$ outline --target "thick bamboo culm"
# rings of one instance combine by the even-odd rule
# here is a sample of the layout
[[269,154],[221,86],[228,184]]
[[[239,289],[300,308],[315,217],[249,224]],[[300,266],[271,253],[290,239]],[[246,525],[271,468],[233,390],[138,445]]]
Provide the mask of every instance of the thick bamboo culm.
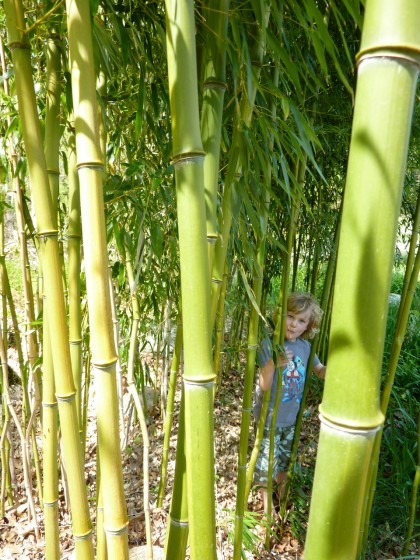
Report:
[[338,256],[330,340],[328,370],[321,408],[321,428],[305,552],[305,560],[333,557],[338,560],[352,560],[358,553],[363,507],[374,438],[384,422],[379,399],[380,379],[390,283],[398,218],[405,171],[412,114],[420,60],[420,13],[416,0],[384,3],[378,0],[367,0],[361,47],[358,57],[358,79]]
[[81,0],[66,0],[67,20],[76,142],[77,165],[79,177],[83,240],[90,333],[90,344],[95,378],[98,446],[98,456],[100,464],[101,486],[104,514],[104,525],[108,558],[128,559],[128,519],[124,493],[120,444],[119,417],[116,376],[117,358],[112,321],[103,194],[103,182],[104,164],[100,141],[90,6]]
[[176,186],[180,260],[184,353],[184,363],[183,386],[185,394],[185,438],[187,463],[188,511],[190,526],[190,548],[192,560],[213,560],[216,556],[213,426],[213,400],[214,378],[211,350],[208,259],[206,238],[203,160],[204,155],[200,132],[196,56],[194,8],[193,1],[168,1],[166,5],[168,70],[172,127],[173,154]]
[[74,397],[75,393],[71,369],[68,334],[57,233],[45,159],[42,144],[40,124],[38,119],[32,74],[30,52],[24,32],[25,26],[22,5],[18,2],[4,2],[10,44],[15,73],[15,82],[21,120],[24,143],[28,162],[29,174],[41,248],[45,279],[45,289],[48,300],[47,310],[50,327],[55,333],[55,340],[52,348],[57,400],[58,400],[65,462],[68,477],[73,529],[77,558],[93,559],[92,533],[83,468],[83,461],[77,432],[77,415]]

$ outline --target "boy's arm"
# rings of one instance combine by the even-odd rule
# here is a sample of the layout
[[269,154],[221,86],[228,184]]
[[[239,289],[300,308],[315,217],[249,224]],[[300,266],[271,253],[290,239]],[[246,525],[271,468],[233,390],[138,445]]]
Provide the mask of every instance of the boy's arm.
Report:
[[326,366],[321,363],[318,363],[317,365],[313,367],[313,370],[314,372],[319,378],[324,379],[325,379],[326,373]]
[[[272,385],[275,369],[274,360],[270,357],[263,366],[260,366],[259,375],[259,382],[260,388],[264,391],[268,391]],[[280,353],[277,358],[277,367],[282,368],[287,367],[288,361],[293,359],[293,354],[290,350],[286,349],[286,354]]]
[[274,363],[272,358],[269,358],[267,362],[262,366],[260,367],[259,372],[259,385],[262,391],[266,391],[270,389],[272,384],[275,368]]

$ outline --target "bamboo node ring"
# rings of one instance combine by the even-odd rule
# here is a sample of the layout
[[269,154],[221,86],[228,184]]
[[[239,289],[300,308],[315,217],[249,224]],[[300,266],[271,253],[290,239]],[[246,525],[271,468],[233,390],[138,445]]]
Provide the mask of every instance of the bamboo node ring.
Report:
[[42,407],[45,408],[53,408],[57,407],[58,404],[56,400],[55,402],[42,402]]
[[30,50],[30,46],[28,43],[18,42],[20,41],[16,41],[8,44],[9,49],[12,51],[16,49],[21,49]]
[[248,345],[248,350],[251,350],[258,349],[259,345],[258,344],[254,344],[252,345]]
[[222,285],[222,280],[214,278],[212,278],[211,282],[214,284],[220,285],[221,283]]
[[117,361],[117,359],[115,359],[111,362],[100,364],[92,363],[93,367],[96,369],[101,371],[102,372],[107,372],[112,373],[114,367]]
[[104,527],[105,532],[110,535],[113,536],[119,536],[127,532],[128,530],[128,523],[126,523],[123,527],[116,529]]
[[181,521],[182,520],[171,519],[171,524],[181,527],[187,527],[189,526],[189,522]]
[[47,173],[50,175],[52,175],[59,176],[60,174],[58,170],[54,169],[47,169]]
[[174,166],[183,164],[194,163],[192,162],[203,160],[205,156],[205,152],[200,150],[195,151],[187,152],[184,153],[174,154],[171,161]]
[[56,394],[57,401],[65,403],[69,403],[73,401],[75,399],[76,395],[76,393],[74,392],[68,395],[60,395]]
[[382,58],[390,60],[401,60],[420,68],[420,59],[418,53],[417,56],[415,54],[411,55],[409,53],[402,51],[401,52],[382,50],[378,50],[376,51],[363,53],[357,61],[358,67],[363,61],[375,58]]
[[44,507],[49,508],[57,507],[59,500],[57,499],[51,502],[46,502],[44,499],[43,503]]
[[76,167],[78,171],[85,168],[90,169],[95,169],[99,170],[104,171],[104,164],[103,162],[98,160],[98,161],[85,162],[77,163]]
[[344,432],[349,434],[358,435],[366,437],[370,437],[376,434],[382,428],[382,424],[378,426],[367,428],[354,428],[350,426],[345,426],[341,424],[337,424],[332,422],[328,420],[321,414],[319,414],[319,418],[321,423],[333,430]]
[[77,541],[84,541],[90,539],[92,536],[92,528],[90,531],[83,535],[73,535],[74,540]]
[[190,377],[186,377],[184,373],[183,377],[183,381],[185,386],[200,386],[204,388],[205,387],[212,387],[214,384],[214,380],[217,376],[213,373],[210,378],[210,376],[206,376],[200,377],[201,376]]
[[55,230],[44,230],[40,232],[37,233],[37,236],[39,239],[51,237],[58,237],[58,230],[54,229]]
[[209,79],[204,82],[203,87],[205,89],[213,89],[225,91],[227,88],[227,84],[226,82],[222,80],[213,79]]

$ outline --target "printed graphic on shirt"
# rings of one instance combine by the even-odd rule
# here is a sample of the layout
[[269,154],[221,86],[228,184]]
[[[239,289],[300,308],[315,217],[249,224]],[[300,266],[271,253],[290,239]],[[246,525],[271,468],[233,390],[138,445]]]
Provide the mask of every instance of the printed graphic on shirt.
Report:
[[287,366],[283,371],[282,375],[283,385],[283,395],[282,402],[289,402],[295,399],[298,404],[300,403],[304,387],[305,377],[306,371],[302,361],[298,356],[294,356],[292,361],[291,359]]

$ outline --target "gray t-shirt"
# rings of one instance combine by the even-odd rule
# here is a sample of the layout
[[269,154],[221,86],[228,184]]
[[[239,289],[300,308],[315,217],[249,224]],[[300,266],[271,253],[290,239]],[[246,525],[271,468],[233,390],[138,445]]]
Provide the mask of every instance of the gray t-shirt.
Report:
[[[305,383],[307,365],[311,349],[310,343],[306,340],[299,338],[295,342],[285,341],[285,348],[293,352],[293,359],[284,369],[282,373],[282,387],[280,401],[277,412],[276,427],[282,428],[294,426],[300,406]],[[270,398],[270,402],[265,425],[266,429],[270,427],[271,420],[277,388],[279,373],[278,367],[274,372]],[[272,355],[272,348],[271,341],[266,337],[262,342],[258,354],[260,367],[264,366],[265,364]],[[253,405],[254,416],[259,419],[263,398],[263,392],[257,382],[256,392]],[[321,362],[315,354],[314,363],[314,367]]]

